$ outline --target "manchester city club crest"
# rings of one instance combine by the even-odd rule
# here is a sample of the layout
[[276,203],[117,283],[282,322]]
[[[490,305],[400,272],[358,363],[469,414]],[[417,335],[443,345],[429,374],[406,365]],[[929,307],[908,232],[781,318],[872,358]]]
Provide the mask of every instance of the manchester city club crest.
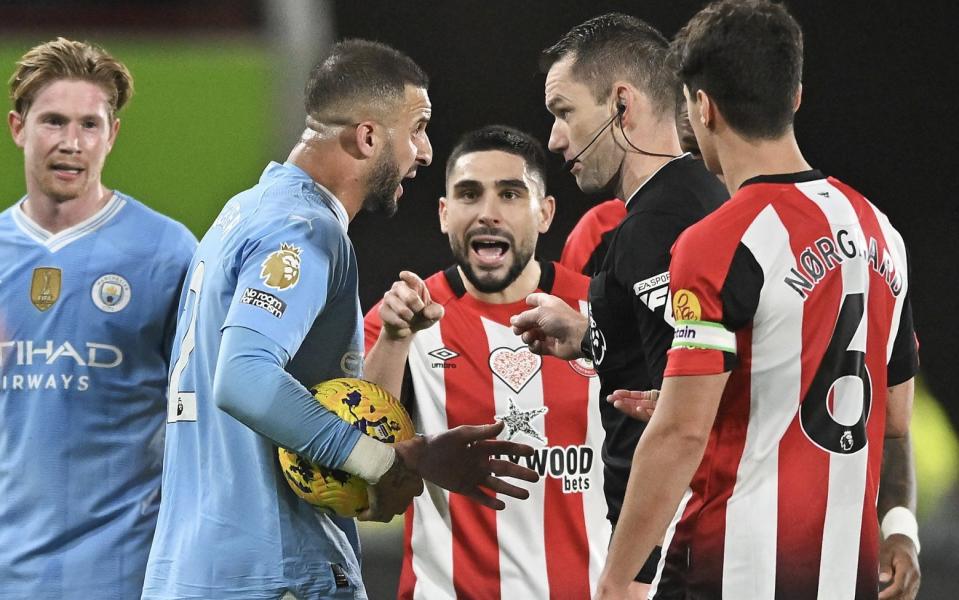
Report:
[[120,311],[127,306],[131,298],[131,287],[128,281],[118,274],[106,274],[99,278],[93,285],[91,292],[92,299],[95,305],[104,312],[112,313]]
[[30,297],[31,301],[36,308],[41,311],[46,311],[58,300],[61,291],[62,273],[61,269],[50,267],[38,267],[33,270],[31,282]]

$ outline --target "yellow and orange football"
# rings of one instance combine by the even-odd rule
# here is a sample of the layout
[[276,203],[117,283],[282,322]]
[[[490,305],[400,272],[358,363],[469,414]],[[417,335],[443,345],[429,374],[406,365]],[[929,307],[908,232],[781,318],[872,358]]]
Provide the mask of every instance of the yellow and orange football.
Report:
[[[383,442],[392,443],[408,440],[415,436],[415,429],[409,416],[400,401],[380,386],[364,380],[352,378],[338,378],[321,383],[310,389],[317,401],[362,432]],[[367,484],[364,480],[343,471],[316,464],[284,448],[278,448],[279,461],[285,477],[292,490],[302,499],[317,507],[345,517],[353,517],[368,507]]]

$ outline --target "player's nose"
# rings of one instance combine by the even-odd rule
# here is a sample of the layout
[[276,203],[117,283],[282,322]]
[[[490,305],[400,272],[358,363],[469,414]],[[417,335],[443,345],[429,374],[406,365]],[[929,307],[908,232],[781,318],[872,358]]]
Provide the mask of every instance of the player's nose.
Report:
[[552,153],[563,154],[568,147],[569,146],[568,137],[565,124],[558,119],[555,119],[550,131],[547,147]]
[[416,160],[417,164],[424,166],[429,166],[432,161],[433,151],[431,143],[428,136],[424,133],[421,141],[416,144],[417,151]]

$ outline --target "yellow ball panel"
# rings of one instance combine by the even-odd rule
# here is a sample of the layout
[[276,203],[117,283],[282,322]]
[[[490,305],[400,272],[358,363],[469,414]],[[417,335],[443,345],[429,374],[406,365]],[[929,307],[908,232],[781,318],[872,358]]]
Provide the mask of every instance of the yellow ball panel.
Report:
[[[393,443],[410,439],[415,435],[415,430],[408,414],[400,402],[388,392],[375,384],[362,380],[350,378],[340,378],[324,382],[311,389],[317,401],[365,434],[387,443]],[[368,507],[366,481],[342,471],[315,464],[300,456],[280,447],[278,451],[280,465],[285,477],[292,490],[302,499],[319,508],[333,512],[341,516],[353,517]]]

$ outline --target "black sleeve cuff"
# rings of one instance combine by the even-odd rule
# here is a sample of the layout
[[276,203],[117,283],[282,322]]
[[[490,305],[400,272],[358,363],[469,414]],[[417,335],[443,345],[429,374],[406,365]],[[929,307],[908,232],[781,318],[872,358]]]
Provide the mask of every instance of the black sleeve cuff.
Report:
[[637,575],[634,580],[641,583],[652,583],[655,577],[658,567],[660,561],[662,548],[660,546],[656,546]]
[[894,357],[889,363],[887,367],[887,386],[890,387],[903,383],[914,377],[919,372],[919,362],[918,353],[915,351],[900,357]]
[[586,331],[581,341],[580,350],[585,358],[593,361],[593,355],[591,341],[591,329],[587,327]]

